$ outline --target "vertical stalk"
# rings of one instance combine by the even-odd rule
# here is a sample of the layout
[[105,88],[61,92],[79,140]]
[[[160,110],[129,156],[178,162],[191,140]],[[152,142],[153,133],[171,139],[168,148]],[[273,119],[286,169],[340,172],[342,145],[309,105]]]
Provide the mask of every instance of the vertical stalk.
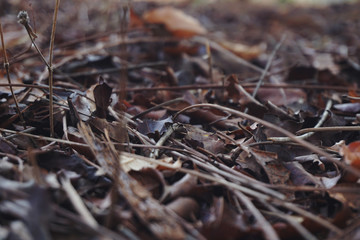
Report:
[[3,51],[4,61],[4,68],[5,68],[8,81],[10,89],[12,96],[13,97],[17,112],[18,112],[20,120],[24,126],[25,129],[25,122],[22,114],[19,107],[17,99],[14,93],[10,77],[9,70],[9,63],[6,51],[5,41],[4,41],[2,25],[0,22],[0,30],[1,42]]
[[[119,87],[120,89],[118,97],[119,104],[121,107],[126,97],[126,89],[128,69],[127,60],[127,46],[125,42],[127,35],[128,19],[130,0],[125,0],[121,1],[120,22],[120,36],[123,43],[120,47],[120,56],[122,59],[123,68],[120,74],[119,83]],[[115,216],[115,211],[116,203],[118,198],[118,194],[120,183],[119,184],[120,179],[119,177],[122,170],[121,168],[120,157],[115,157],[114,167],[113,174],[113,184],[111,192],[111,199],[110,212],[106,220],[105,226],[111,227],[113,216]],[[127,136],[126,125],[126,121],[123,114],[120,115],[121,137],[121,142],[125,144]],[[120,151],[120,155],[124,148],[122,145],[118,150]],[[110,144],[110,138],[107,136],[108,140]]]
[[49,53],[49,63],[48,67],[49,75],[49,105],[50,133],[50,137],[54,137],[54,125],[53,106],[53,65],[52,67],[53,55],[54,43],[56,27],[57,18],[60,1],[61,0],[56,0],[56,3],[54,11],[52,26],[52,30],[51,35]]
[[210,82],[213,83],[214,83],[213,75],[212,62],[212,57],[210,45],[209,41],[206,41],[206,49],[208,60],[207,58],[209,67],[209,71],[208,75],[209,73]]

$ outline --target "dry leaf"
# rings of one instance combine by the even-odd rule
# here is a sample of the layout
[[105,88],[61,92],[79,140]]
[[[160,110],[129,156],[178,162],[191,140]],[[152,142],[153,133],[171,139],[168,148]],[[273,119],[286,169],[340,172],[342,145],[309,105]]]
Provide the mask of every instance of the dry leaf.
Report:
[[[342,146],[342,149],[339,151],[343,154],[345,162],[348,164],[349,164],[355,168],[360,169],[360,141],[355,141],[346,146],[347,145]],[[345,172],[343,178],[341,179],[345,182],[356,182],[358,179],[359,178],[349,172]]]
[[360,141],[355,141],[346,146],[343,146],[342,148],[342,152],[344,155],[345,162],[358,169],[360,169]]
[[192,37],[196,35],[202,35],[207,33],[207,30],[202,26],[198,20],[173,7],[162,7],[145,13],[143,17],[147,22],[151,23],[164,24],[167,30],[176,36],[181,37],[187,38],[188,37]]
[[340,70],[339,67],[334,62],[332,55],[327,53],[323,53],[325,54],[317,54],[312,57],[314,57],[313,61],[313,65],[316,69],[321,70],[328,70],[333,74],[338,74]]
[[[138,155],[125,152],[123,152],[120,156],[122,167],[125,172],[129,172],[131,170],[138,171],[144,168],[156,168],[157,166],[158,165],[149,162],[148,159],[153,160],[155,159],[153,159]],[[165,163],[169,163],[173,162],[171,157],[166,157],[168,158],[161,159],[157,161],[161,161]]]
[[265,44],[261,44],[253,46],[249,46],[241,43],[237,43],[226,41],[225,40],[220,42],[219,43],[219,44],[228,50],[232,52],[236,55],[242,58],[247,60],[251,60],[256,58],[266,50],[266,46]]

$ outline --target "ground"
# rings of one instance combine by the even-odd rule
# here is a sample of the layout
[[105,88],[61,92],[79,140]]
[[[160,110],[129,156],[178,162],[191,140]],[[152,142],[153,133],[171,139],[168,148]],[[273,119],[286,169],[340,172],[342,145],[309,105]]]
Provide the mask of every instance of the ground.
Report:
[[353,2],[318,5],[296,4],[292,1],[274,1],[270,4],[245,0],[211,1],[80,1],[61,1],[54,21],[55,1],[7,1],[0,1],[1,46],[0,97],[0,239],[282,239],[359,239],[359,230],[360,122],[359,74],[360,25],[359,3]]

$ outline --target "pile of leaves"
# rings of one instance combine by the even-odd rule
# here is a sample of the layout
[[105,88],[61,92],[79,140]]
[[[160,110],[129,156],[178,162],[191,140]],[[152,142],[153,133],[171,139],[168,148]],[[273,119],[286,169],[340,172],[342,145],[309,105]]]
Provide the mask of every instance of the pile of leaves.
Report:
[[[285,6],[277,8],[249,4],[244,1],[218,1],[204,5],[196,1],[172,1],[173,5],[146,1],[87,1],[74,0],[61,2],[58,15],[52,71],[54,84],[50,91],[49,70],[33,46],[37,45],[47,58],[51,32],[53,1],[0,1],[0,18],[4,40],[1,62],[8,63],[0,71],[0,239],[273,239],[359,239],[360,115],[359,77],[360,73],[359,43],[359,4],[337,5],[314,9]],[[32,35],[15,19],[20,9],[28,12]],[[50,95],[53,103],[53,119],[49,118]]]

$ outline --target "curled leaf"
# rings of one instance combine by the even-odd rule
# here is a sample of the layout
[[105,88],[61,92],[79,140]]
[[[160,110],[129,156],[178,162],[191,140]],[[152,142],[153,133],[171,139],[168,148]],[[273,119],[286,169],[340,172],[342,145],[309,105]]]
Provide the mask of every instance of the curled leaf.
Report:
[[185,37],[183,38],[192,37],[198,35],[202,35],[207,33],[207,30],[202,26],[198,20],[186,14],[180,10],[176,9],[172,7],[162,7],[145,13],[143,17],[147,22],[161,24],[165,25],[166,29],[174,35],[180,37]]

